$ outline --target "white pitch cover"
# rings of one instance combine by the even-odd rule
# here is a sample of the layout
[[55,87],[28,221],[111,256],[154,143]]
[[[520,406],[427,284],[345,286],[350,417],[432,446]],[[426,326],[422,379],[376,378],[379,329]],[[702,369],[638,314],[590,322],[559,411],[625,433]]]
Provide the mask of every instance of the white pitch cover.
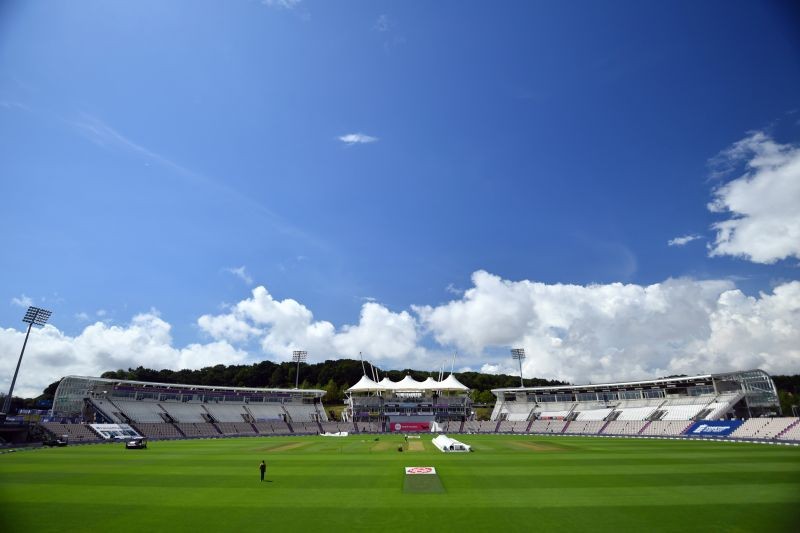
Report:
[[414,467],[405,467],[405,474],[408,475],[431,475],[431,474],[435,475],[436,471],[434,467],[421,467],[418,466]]

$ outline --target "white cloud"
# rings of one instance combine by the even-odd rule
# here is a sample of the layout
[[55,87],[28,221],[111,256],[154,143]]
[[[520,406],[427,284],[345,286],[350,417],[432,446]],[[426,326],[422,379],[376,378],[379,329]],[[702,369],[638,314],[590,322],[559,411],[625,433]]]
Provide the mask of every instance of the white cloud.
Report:
[[378,141],[378,138],[360,133],[351,133],[338,137],[338,140],[342,141],[348,145],[363,144],[372,143]]
[[269,7],[279,8],[286,9],[293,9],[298,6],[301,2],[301,0],[262,0],[261,3]]
[[714,192],[714,199],[708,205],[709,211],[731,215],[729,219],[716,223],[712,226],[717,231],[715,240],[709,247],[711,257],[726,255],[744,258],[757,263],[771,264],[789,257],[800,258],[800,147],[780,144],[762,132],[755,132],[750,136],[736,143],[713,160],[713,164],[727,174],[739,164],[744,164],[745,171],[743,175],[717,188]]
[[[794,373],[800,370],[800,299],[791,300],[800,290],[800,281],[778,286],[773,294],[747,299],[730,281],[673,279],[647,286],[617,283],[604,285],[549,285],[525,280],[512,282],[479,270],[473,276],[474,287],[466,291],[462,298],[437,306],[416,307],[420,322],[442,346],[456,346],[460,355],[476,368],[513,374],[518,373],[507,351],[511,346],[525,348],[528,356],[524,364],[524,375],[568,380],[574,382],[597,382],[660,376],[680,372],[690,373],[742,369],[758,365],[769,371]],[[750,321],[752,332],[736,325]],[[768,335],[767,331],[777,331],[780,335]]]
[[669,240],[668,243],[669,246],[683,246],[693,241],[697,240],[702,239],[702,236],[694,234],[674,238]]
[[313,314],[307,307],[292,299],[276,300],[262,285],[252,290],[252,297],[237,303],[229,313],[215,316],[205,315],[198,322],[199,327],[216,339],[238,342],[254,337],[258,338],[263,353],[271,358],[287,360],[293,350],[305,349],[313,356],[324,358],[343,356],[355,357],[360,352],[375,361],[390,362],[400,362],[421,357],[425,350],[417,346],[419,341],[416,320],[407,312],[394,313],[382,305],[369,301],[363,303],[359,323],[355,325],[345,325],[338,332],[331,322],[314,319]]
[[226,268],[225,271],[232,274],[242,280],[246,285],[252,285],[254,281],[252,277],[247,273],[245,265],[240,267],[236,267]]
[[13,297],[11,300],[11,304],[23,308],[27,308],[33,305],[33,299],[23,294],[19,297]]
[[[171,326],[159,317],[155,311],[134,316],[129,324],[122,326],[110,326],[100,322],[89,325],[78,336],[70,337],[48,323],[44,328],[32,332],[25,353],[14,394],[25,396],[36,396],[49,384],[66,375],[98,375],[105,371],[140,366],[161,369],[199,368],[211,364],[231,364],[246,361],[247,353],[224,341],[219,341],[208,344],[191,344],[183,349],[172,346]],[[0,354],[20,353],[25,332],[13,329],[0,329]],[[16,364],[16,357],[2,357],[0,361],[0,388],[7,390]]]
[[[524,376],[562,379],[578,383],[650,378],[677,373],[696,373],[761,368],[774,373],[800,373],[800,280],[780,284],[770,293],[746,296],[729,280],[670,279],[647,286],[633,284],[571,285],[506,280],[485,271],[474,272],[470,289],[437,306],[413,306],[411,310],[393,311],[376,301],[363,302],[357,322],[339,327],[328,321],[317,319],[308,307],[294,299],[275,299],[264,286],[253,288],[251,295],[216,315],[203,315],[197,321],[199,329],[211,337],[212,342],[174,346],[170,326],[155,310],[137,315],[126,325],[109,325],[98,321],[71,338],[50,324],[32,333],[16,388],[22,395],[35,396],[47,385],[66,374],[98,375],[104,371],[139,366],[176,369],[271,360],[289,360],[293,349],[308,350],[311,361],[357,356],[361,351],[365,358],[383,367],[435,370],[457,349],[457,367],[516,374],[518,368],[508,353],[511,347],[525,348],[528,356],[524,363]],[[0,353],[18,354],[24,338],[24,330],[0,329]],[[16,358],[0,357],[0,390],[7,388]]]

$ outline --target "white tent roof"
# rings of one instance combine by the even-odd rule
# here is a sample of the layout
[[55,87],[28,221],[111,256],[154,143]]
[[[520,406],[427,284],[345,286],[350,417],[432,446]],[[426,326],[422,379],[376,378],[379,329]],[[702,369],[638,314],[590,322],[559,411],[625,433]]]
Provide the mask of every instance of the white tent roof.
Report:
[[458,381],[452,373],[448,377],[441,382],[439,388],[442,390],[457,390],[466,391],[470,389]]
[[423,383],[422,381],[421,387],[425,390],[436,390],[440,389],[439,382],[438,382],[431,377],[429,376]]
[[406,375],[402,380],[396,383],[393,387],[394,390],[414,391],[418,391],[424,388],[422,385],[422,383],[414,379],[409,375]]
[[470,390],[458,381],[452,374],[442,381],[437,381],[430,377],[422,382],[413,379],[410,375],[406,375],[401,381],[394,382],[385,376],[378,384],[374,381],[366,376],[362,376],[358,383],[347,390],[347,392],[365,392],[389,390],[396,391],[415,392],[436,390],[465,391]]
[[381,390],[384,388],[380,385],[365,375],[353,386],[346,391],[351,392],[363,392]]

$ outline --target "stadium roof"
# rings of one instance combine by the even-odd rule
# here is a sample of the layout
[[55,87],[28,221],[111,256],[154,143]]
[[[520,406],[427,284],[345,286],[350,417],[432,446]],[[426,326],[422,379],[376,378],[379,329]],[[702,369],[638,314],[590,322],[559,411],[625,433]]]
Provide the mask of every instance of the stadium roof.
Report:
[[63,379],[84,380],[99,383],[103,383],[124,384],[138,386],[145,388],[149,387],[158,388],[166,388],[226,392],[257,392],[261,393],[266,392],[291,393],[314,393],[320,395],[324,395],[326,391],[318,389],[301,389],[267,388],[233,387],[228,386],[214,385],[184,384],[170,383],[148,382],[129,380],[69,375]]
[[571,390],[600,390],[616,388],[645,387],[656,387],[673,384],[677,385],[702,381],[710,381],[716,379],[739,376],[750,373],[759,373],[769,377],[767,373],[759,369],[743,371],[689,376],[672,377],[649,380],[594,384],[549,386],[541,387],[517,387],[492,389],[491,393],[528,392],[551,392]]
[[383,391],[418,392],[435,390],[450,391],[465,391],[469,389],[458,381],[452,374],[442,381],[437,381],[430,377],[421,382],[416,380],[409,375],[407,375],[397,383],[387,378],[383,378],[379,384],[365,375],[355,385],[346,390],[349,392],[372,392]]

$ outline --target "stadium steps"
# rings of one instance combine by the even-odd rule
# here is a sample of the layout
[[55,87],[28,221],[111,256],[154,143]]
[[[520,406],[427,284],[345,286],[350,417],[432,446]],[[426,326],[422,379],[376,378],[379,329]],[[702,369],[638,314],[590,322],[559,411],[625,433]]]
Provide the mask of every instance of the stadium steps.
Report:
[[527,427],[526,425],[525,433],[530,433],[531,428],[535,420],[535,418],[531,418],[528,422]]
[[796,420],[781,431],[774,437],[776,439],[780,439],[783,435],[787,433],[799,424],[800,424],[800,418]]
[[464,433],[465,423],[466,425],[466,420],[462,418],[460,425],[459,432],[460,433]]
[[186,438],[186,434],[180,429],[176,423],[172,423],[169,425],[172,425],[180,435],[184,438]]
[[500,428],[501,422],[503,421],[499,420],[498,421],[495,427],[494,432],[494,433],[498,433]]
[[603,434],[606,428],[611,422],[613,420],[606,420],[606,422],[604,424],[597,433],[598,434]]
[[571,422],[572,421],[566,421],[565,425],[564,426],[560,432],[561,434],[565,433]]
[[254,423],[250,422],[249,423],[249,424],[253,429],[256,434],[260,434],[260,433]]
[[640,435],[644,434],[644,433],[648,427],[651,423],[651,421],[647,421],[647,423],[643,425],[643,427],[639,430],[637,434]]
[[316,421],[316,423],[319,429],[319,433],[321,434],[325,433],[325,431],[322,426],[318,418]]
[[221,435],[224,434],[222,430],[219,427],[216,422],[212,422],[211,425],[216,431],[217,433]]

